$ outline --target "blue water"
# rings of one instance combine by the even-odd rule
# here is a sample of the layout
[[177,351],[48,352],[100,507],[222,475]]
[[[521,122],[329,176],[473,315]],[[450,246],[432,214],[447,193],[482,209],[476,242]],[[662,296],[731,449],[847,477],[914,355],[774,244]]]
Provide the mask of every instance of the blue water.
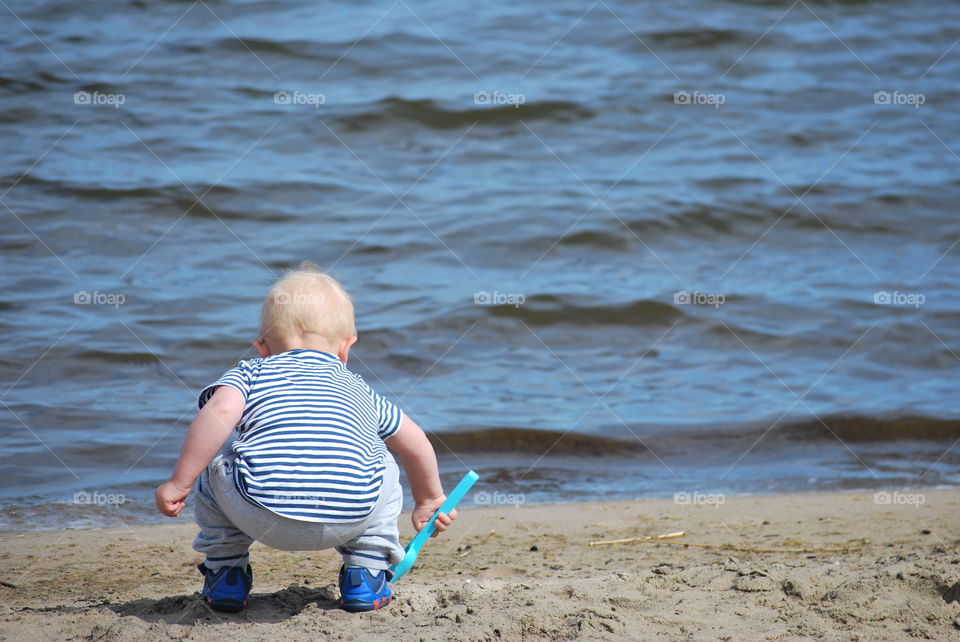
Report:
[[[10,2],[0,29],[0,143],[1,330],[0,394],[3,527],[30,528],[154,520],[150,493],[174,463],[198,390],[240,358],[250,358],[258,305],[271,281],[299,260],[313,260],[342,279],[356,299],[360,337],[350,365],[434,434],[448,483],[472,466],[482,474],[481,490],[521,494],[530,501],[632,497],[700,491],[756,492],[958,483],[958,298],[960,123],[957,118],[960,8],[948,2],[798,2],[554,3],[548,7],[490,1],[466,10],[443,3],[77,3]],[[97,507],[73,502],[77,491],[123,494],[122,505]],[[576,434],[597,440],[566,447]]]

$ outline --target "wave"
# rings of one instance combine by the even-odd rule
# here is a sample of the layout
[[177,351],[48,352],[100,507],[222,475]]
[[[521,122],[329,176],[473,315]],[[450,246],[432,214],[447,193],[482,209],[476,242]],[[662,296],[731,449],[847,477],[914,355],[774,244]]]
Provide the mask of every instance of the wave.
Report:
[[533,326],[547,326],[557,324],[575,324],[588,327],[616,325],[667,324],[682,313],[672,305],[656,301],[641,300],[619,304],[595,304],[569,297],[538,294],[526,298],[521,306],[503,305],[485,306],[486,313],[493,317],[516,319]]
[[[21,93],[29,91],[42,91],[50,89],[60,90],[60,85],[72,85],[77,81],[67,74],[58,74],[45,70],[26,71],[21,69],[17,77],[5,75],[0,75],[0,90],[10,90],[16,93]],[[91,90],[82,87],[79,89]],[[95,90],[99,86],[93,86]]]
[[15,78],[4,76],[0,76],[0,90],[8,90],[14,93],[23,93],[29,91],[41,91],[45,89],[50,81],[44,82],[39,82],[23,78]]
[[505,428],[485,428],[453,432],[428,433],[428,437],[438,453],[453,452],[499,452],[522,453],[543,453],[548,451],[555,454],[599,456],[628,453],[646,452],[646,448],[639,443],[599,436],[539,429]]
[[[653,210],[637,213],[621,208],[618,213],[629,230],[618,224],[590,235],[576,235],[572,233],[560,239],[560,244],[587,245],[600,249],[617,248],[618,239],[631,241],[634,235],[645,240],[650,236],[667,232],[681,237],[700,238],[704,236],[712,238],[717,234],[730,234],[752,239],[775,223],[782,228],[824,230],[824,223],[832,230],[885,235],[906,234],[910,219],[901,216],[906,203],[915,209],[942,209],[945,204],[913,194],[898,195],[887,191],[876,195],[860,193],[845,195],[842,186],[816,186],[805,197],[804,204],[797,203],[794,195],[787,191],[775,202],[754,203],[748,202],[682,202],[670,200]],[[792,189],[796,195],[804,195],[808,186],[798,186]],[[831,200],[829,207],[817,202],[817,198]],[[716,191],[724,179],[712,179]]]
[[649,42],[651,46],[656,45],[686,49],[691,48],[711,48],[731,44],[749,46],[757,42],[757,32],[749,31],[726,29],[697,28],[695,29],[665,30],[648,33],[641,36],[644,40]]
[[222,37],[212,42],[212,47],[227,53],[237,53],[245,56],[252,53],[265,56],[274,55],[315,62],[324,61],[335,63],[352,60],[345,53],[377,52],[381,55],[387,50],[394,49],[399,52],[408,52],[438,47],[438,43],[436,39],[411,33],[401,32],[392,32],[380,35],[364,37],[354,41],[312,40],[281,40],[250,37],[237,38],[231,37]]
[[[126,186],[83,183],[43,178],[29,173],[19,179],[18,187],[22,189],[37,188],[46,196],[52,195],[101,204],[131,201],[145,204],[174,216],[187,212],[191,217],[257,221],[266,223],[293,220],[302,214],[302,208],[298,209],[276,201],[267,202],[262,199],[262,193],[282,194],[285,199],[296,199],[304,202],[315,201],[339,192],[348,192],[354,190],[349,185],[331,180],[307,182],[301,181],[269,181],[262,184],[244,184],[241,188],[226,184],[201,183],[186,186],[176,181],[154,186],[131,185]],[[16,181],[18,177],[9,177],[10,182]]]
[[157,355],[147,352],[137,352],[133,351],[119,352],[112,352],[104,350],[87,350],[76,354],[76,358],[80,359],[86,362],[95,361],[113,365],[134,366],[154,366],[162,364],[162,360]]
[[619,231],[614,232],[593,229],[570,232],[559,239],[558,244],[562,246],[585,247],[601,250],[614,250],[629,251],[632,246],[631,242],[632,236],[629,232],[621,227]]
[[[171,193],[187,191],[183,185],[176,181],[155,187],[95,185],[64,180],[49,179],[28,172],[20,178],[20,187],[33,186],[41,187],[46,194],[53,194],[61,196],[69,196],[97,200],[167,198]],[[241,190],[222,184],[200,184],[189,187],[198,195],[206,193],[208,197],[241,195]]]
[[744,444],[763,450],[788,442],[812,443],[841,440],[848,443],[922,441],[948,442],[960,438],[960,419],[946,419],[918,416],[906,416],[885,419],[866,415],[831,415],[820,419],[812,418],[790,422],[770,428],[770,424],[757,424],[736,429],[727,426],[700,427],[694,432],[667,427],[653,428],[648,426],[635,430],[645,442],[591,434],[538,429],[510,428],[471,428],[460,431],[442,432],[427,434],[439,453],[453,452],[522,453],[587,456],[635,455],[649,452],[648,443],[658,452],[695,452],[709,446],[713,450],[728,449],[732,452],[744,452]]
[[352,130],[364,130],[383,125],[392,125],[398,121],[411,121],[436,129],[450,129],[461,128],[477,124],[503,126],[538,119],[550,119],[564,123],[587,119],[593,117],[593,112],[580,104],[568,101],[546,101],[530,102],[519,105],[501,105],[458,110],[444,107],[434,100],[413,100],[391,97],[382,100],[369,107],[363,107],[356,113],[332,118],[339,124]]
[[788,435],[806,439],[818,436],[831,439],[835,437],[845,441],[858,442],[911,440],[944,440],[960,438],[960,419],[945,419],[917,416],[907,416],[886,419],[862,415],[835,415],[824,417],[822,422],[815,419],[785,426]]
[[[317,42],[302,40],[283,41],[248,37],[241,38],[223,37],[209,44],[214,49],[221,50],[225,53],[253,53],[259,55],[277,55],[300,59],[315,60],[326,57],[317,50],[322,46]],[[331,56],[331,61],[335,60],[337,56]]]

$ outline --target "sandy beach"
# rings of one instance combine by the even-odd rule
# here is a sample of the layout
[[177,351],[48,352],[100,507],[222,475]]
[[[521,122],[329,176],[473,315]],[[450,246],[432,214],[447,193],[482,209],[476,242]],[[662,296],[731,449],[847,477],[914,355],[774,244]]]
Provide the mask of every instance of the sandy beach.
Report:
[[[0,539],[0,637],[7,640],[286,639],[524,640],[531,639],[796,640],[814,638],[833,640],[959,639],[960,633],[960,537],[956,534],[960,492],[952,490],[889,493],[878,502],[872,492],[708,498],[700,495],[684,505],[667,500],[464,509],[452,532],[432,542],[422,553],[414,570],[394,586],[397,599],[387,610],[352,615],[335,608],[338,556],[333,552],[285,553],[255,545],[252,557],[256,582],[247,611],[233,616],[209,611],[198,599],[197,555],[189,548],[195,526],[186,522],[120,529],[3,533]],[[681,532],[685,535],[664,540],[589,545],[599,541]]]

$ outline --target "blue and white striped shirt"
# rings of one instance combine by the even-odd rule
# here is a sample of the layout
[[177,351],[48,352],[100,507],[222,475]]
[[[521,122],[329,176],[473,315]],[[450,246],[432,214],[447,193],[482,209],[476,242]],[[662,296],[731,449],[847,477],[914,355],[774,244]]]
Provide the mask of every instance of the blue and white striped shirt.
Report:
[[235,484],[246,499],[284,517],[311,522],[348,522],[363,519],[371,513],[379,496],[387,452],[384,441],[398,431],[403,414],[396,406],[373,391],[359,375],[351,373],[337,357],[329,353],[303,349],[241,362],[200,393],[198,402],[201,409],[220,385],[230,386],[240,391],[247,403],[237,428],[240,437],[232,446],[236,454]]

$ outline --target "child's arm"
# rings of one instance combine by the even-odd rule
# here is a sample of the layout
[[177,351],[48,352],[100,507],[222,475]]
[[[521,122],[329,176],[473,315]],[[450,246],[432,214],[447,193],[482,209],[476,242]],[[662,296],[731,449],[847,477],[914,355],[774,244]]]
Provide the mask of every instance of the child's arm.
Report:
[[170,517],[176,517],[185,506],[184,501],[189,494],[195,480],[210,463],[222,447],[241,418],[245,404],[242,394],[232,386],[220,386],[199,412],[193,421],[184,442],[179,459],[169,480],[157,488],[155,496],[157,506],[161,513]]
[[[397,432],[386,440],[387,446],[396,454],[408,477],[415,503],[412,519],[415,529],[419,532],[446,498],[440,481],[436,456],[432,446],[421,428],[404,413],[400,427]],[[437,534],[444,531],[457,515],[457,510],[452,510],[449,515],[440,513],[436,521]]]

